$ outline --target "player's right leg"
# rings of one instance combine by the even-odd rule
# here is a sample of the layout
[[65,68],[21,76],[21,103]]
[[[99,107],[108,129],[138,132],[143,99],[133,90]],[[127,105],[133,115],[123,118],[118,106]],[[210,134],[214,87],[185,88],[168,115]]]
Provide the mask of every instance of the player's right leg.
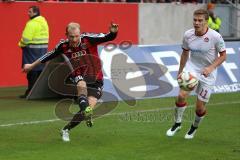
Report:
[[189,92],[185,91],[180,89],[179,94],[178,96],[175,104],[176,104],[174,116],[175,122],[172,127],[168,130],[167,129],[166,135],[172,137],[170,136],[174,136],[176,132],[180,130],[181,128],[182,118],[185,110],[187,106],[186,100],[187,96],[188,98]]
[[60,133],[62,137],[62,140],[65,142],[69,142],[70,141],[69,134],[69,130],[67,129],[64,130],[63,128]]
[[78,99],[78,103],[81,110],[82,111],[84,111],[89,105],[88,99],[87,96],[88,92],[87,91],[87,85],[85,81],[83,80],[79,81],[78,81],[77,85]]
[[85,81],[80,81],[77,86],[78,92],[78,101],[80,109],[80,111],[84,114],[85,120],[89,119],[89,117],[91,117],[93,113],[93,110],[89,103],[89,98],[87,96],[88,94],[87,85]]
[[67,142],[70,141],[69,135],[69,131],[81,123],[85,118],[85,116],[82,111],[80,111],[76,113],[68,124],[64,126],[64,127],[61,131],[62,140]]

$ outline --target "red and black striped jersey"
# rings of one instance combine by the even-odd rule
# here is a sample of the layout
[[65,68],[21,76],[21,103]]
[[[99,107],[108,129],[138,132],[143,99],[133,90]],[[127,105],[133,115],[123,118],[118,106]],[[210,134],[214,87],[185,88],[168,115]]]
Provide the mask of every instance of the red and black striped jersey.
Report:
[[100,58],[99,58],[97,46],[98,44],[113,40],[117,37],[117,33],[113,33],[111,32],[107,34],[100,33],[102,34],[85,33],[81,34],[80,38],[80,42],[78,46],[77,47],[73,47],[69,45],[69,41],[68,39],[60,41],[55,48],[55,49],[49,52],[40,58],[41,63],[44,63],[58,56],[58,55],[62,55],[63,56],[65,61],[68,65],[72,71],[71,75],[75,77],[81,75],[79,76],[86,77],[94,77],[95,80],[102,80],[103,76],[101,62]]

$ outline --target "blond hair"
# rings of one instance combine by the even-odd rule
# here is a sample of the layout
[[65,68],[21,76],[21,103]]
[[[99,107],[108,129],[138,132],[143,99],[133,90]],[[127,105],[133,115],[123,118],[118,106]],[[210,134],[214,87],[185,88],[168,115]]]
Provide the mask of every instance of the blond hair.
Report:
[[78,29],[80,32],[80,25],[79,24],[74,22],[70,22],[67,26],[66,29],[66,33],[68,33],[70,31]]
[[197,15],[204,15],[205,20],[208,20],[209,18],[209,14],[207,10],[205,9],[197,9],[199,10],[195,10],[193,14],[194,16]]

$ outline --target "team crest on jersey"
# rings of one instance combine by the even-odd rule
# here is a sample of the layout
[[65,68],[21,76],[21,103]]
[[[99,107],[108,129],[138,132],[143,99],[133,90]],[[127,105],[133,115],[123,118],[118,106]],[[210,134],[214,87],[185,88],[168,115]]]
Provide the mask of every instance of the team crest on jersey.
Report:
[[209,38],[207,37],[205,37],[204,40],[204,42],[209,42]]
[[86,55],[88,53],[84,50],[76,52],[75,52],[71,54],[71,58],[74,59],[78,57],[80,57]]

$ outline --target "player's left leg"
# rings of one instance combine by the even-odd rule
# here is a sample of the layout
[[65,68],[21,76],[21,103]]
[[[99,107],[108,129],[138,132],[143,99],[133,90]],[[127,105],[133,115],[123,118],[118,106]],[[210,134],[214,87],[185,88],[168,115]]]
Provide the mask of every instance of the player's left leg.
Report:
[[86,119],[86,124],[88,127],[92,127],[93,125],[93,121],[92,117],[93,113],[93,109],[94,109],[98,101],[98,99],[100,99],[102,95],[103,83],[103,81],[101,80],[97,80],[96,82],[89,84],[88,85],[88,100],[90,109],[89,110],[91,111],[90,114],[87,115],[85,121]]
[[203,119],[206,113],[205,102],[201,101],[202,100],[197,99],[196,106],[195,116],[194,121],[191,126],[188,132],[187,133],[186,132],[185,139],[190,139],[194,138],[194,136],[196,132],[199,125]]
[[89,114],[89,115],[85,117],[86,123],[86,124],[88,127],[92,127],[93,125],[93,119],[92,118],[93,110],[97,103],[98,99],[96,97],[90,96],[88,97],[89,105],[90,109],[91,107],[91,114]]
[[186,133],[185,138],[186,139],[190,139],[194,138],[194,136],[196,132],[199,125],[203,119],[206,114],[206,107],[205,107],[207,102],[209,101],[211,93],[211,86],[206,85],[201,83],[198,87],[196,91],[198,95],[197,97],[196,106],[195,116],[194,121],[191,126],[188,132]]

